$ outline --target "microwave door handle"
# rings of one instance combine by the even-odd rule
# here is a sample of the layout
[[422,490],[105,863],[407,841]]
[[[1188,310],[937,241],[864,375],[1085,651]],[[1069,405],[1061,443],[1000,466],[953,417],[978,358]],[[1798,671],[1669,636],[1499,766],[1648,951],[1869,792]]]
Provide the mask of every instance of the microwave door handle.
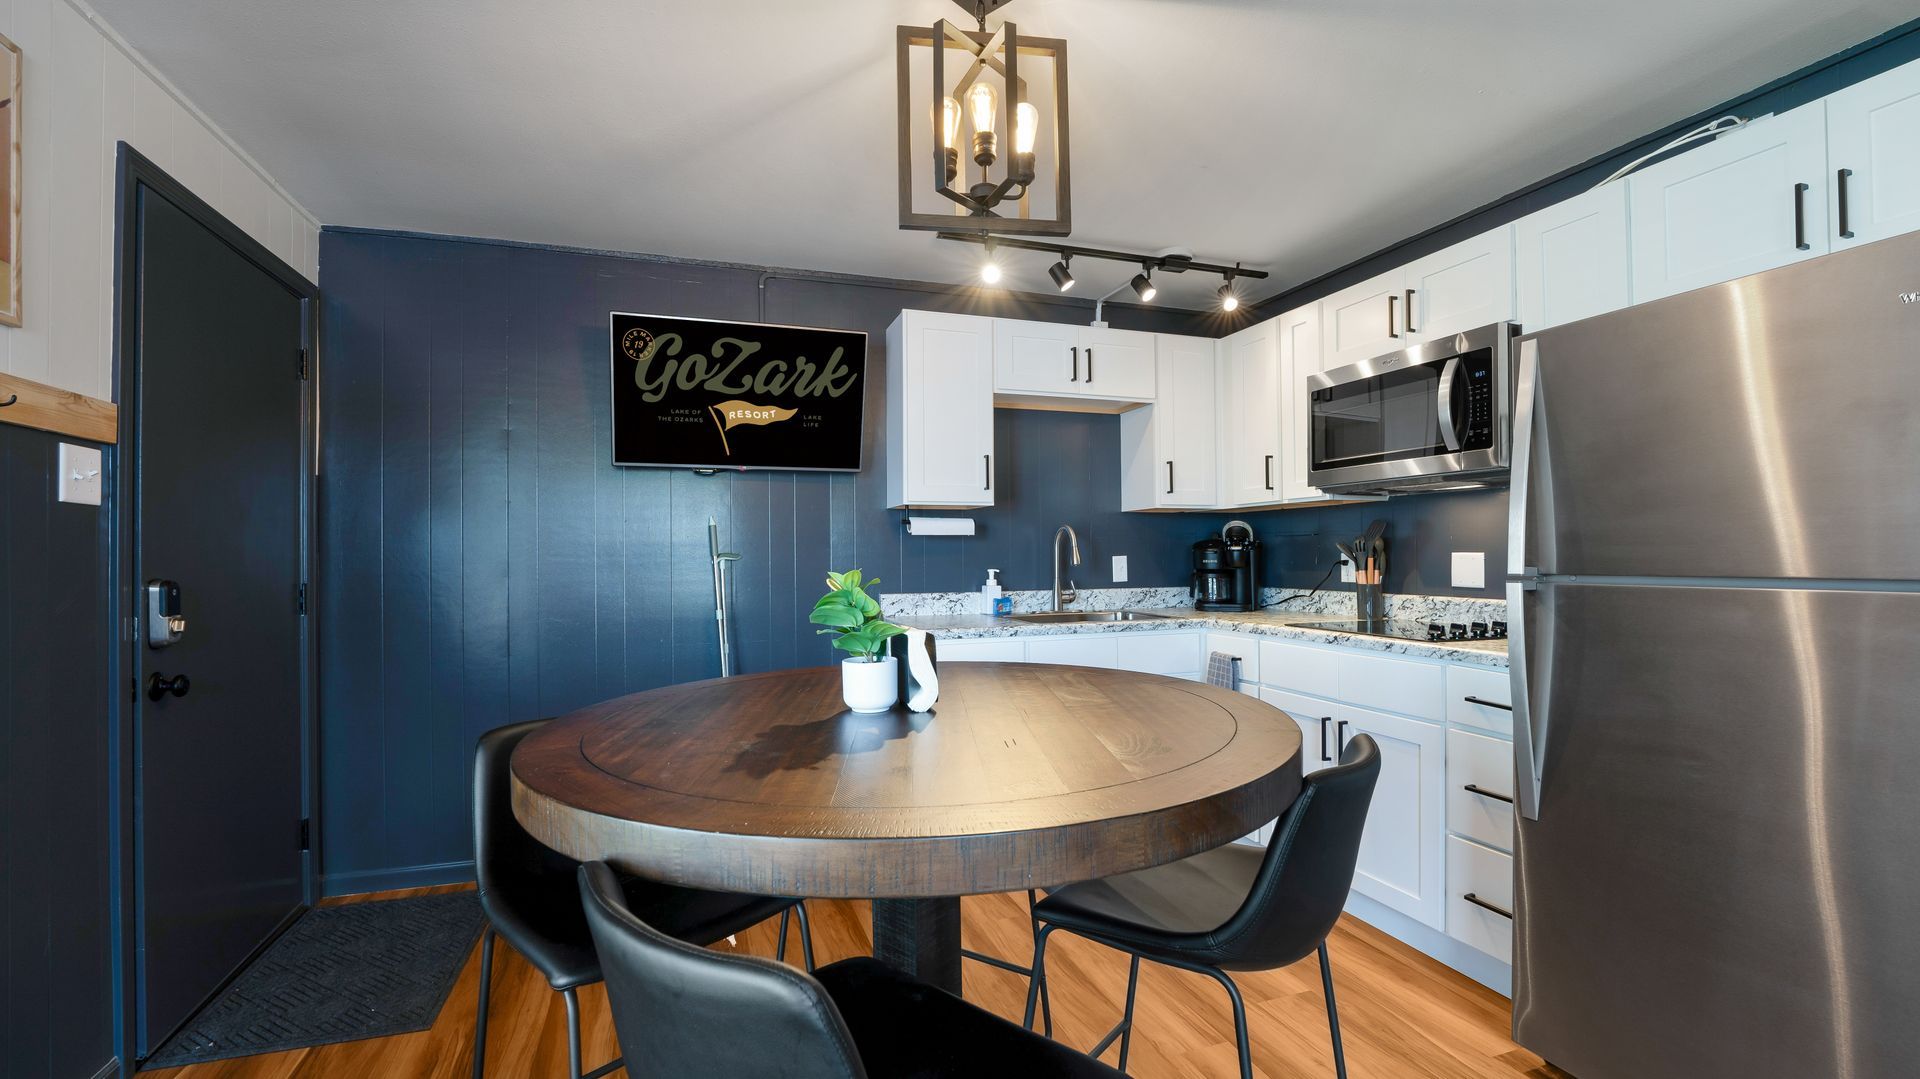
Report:
[[1453,419],[1453,410],[1452,406],[1460,358],[1456,356],[1447,360],[1441,373],[1436,401],[1438,425],[1448,452],[1458,453],[1461,449],[1461,440]]

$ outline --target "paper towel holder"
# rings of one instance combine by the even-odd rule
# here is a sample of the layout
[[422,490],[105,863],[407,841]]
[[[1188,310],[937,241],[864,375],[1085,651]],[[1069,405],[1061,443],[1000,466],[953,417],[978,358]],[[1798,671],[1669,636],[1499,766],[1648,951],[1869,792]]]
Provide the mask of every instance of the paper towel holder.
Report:
[[902,519],[908,535],[927,536],[972,536],[976,534],[976,527],[974,519],[969,517],[939,517],[907,516]]

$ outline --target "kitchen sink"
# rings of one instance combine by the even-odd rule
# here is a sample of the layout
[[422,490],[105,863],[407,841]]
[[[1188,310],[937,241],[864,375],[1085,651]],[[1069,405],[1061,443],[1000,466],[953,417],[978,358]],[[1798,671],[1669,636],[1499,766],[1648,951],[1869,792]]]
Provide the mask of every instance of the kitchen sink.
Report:
[[1107,623],[1158,620],[1174,616],[1141,611],[1120,610],[1116,611],[1073,611],[1045,612],[1010,616],[1011,620],[1032,623]]

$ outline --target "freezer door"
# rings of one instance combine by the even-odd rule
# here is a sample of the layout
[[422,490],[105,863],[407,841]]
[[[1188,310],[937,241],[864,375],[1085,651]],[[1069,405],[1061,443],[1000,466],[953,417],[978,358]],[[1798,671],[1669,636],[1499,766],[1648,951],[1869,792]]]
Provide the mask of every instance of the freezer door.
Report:
[[1540,752],[1538,817],[1517,821],[1514,1037],[1522,1044],[1584,1079],[1910,1075],[1920,1056],[1920,941],[1920,861],[1913,843],[1920,809],[1920,725],[1912,719],[1920,684],[1920,593],[1593,585],[1549,581],[1522,595],[1519,616],[1529,639],[1551,638],[1551,653],[1534,653],[1526,677],[1548,718],[1530,731]]
[[[1920,498],[1913,497],[1920,461],[1920,302],[1902,302],[1920,289],[1920,234],[1913,234],[1546,331],[1521,342],[1514,482],[1516,520],[1531,505],[1531,539],[1512,545],[1513,567],[1560,574],[1700,577],[1920,580]],[[1532,482],[1519,486],[1524,462]]]

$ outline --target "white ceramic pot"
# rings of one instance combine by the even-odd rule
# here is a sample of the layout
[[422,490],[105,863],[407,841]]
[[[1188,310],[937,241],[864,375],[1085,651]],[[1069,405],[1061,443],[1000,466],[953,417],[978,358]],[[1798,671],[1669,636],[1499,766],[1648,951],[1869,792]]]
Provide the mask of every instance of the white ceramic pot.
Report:
[[843,699],[848,708],[857,713],[876,713],[888,711],[897,701],[897,660],[888,655],[877,662],[869,662],[861,658],[849,658],[842,661],[843,683]]

